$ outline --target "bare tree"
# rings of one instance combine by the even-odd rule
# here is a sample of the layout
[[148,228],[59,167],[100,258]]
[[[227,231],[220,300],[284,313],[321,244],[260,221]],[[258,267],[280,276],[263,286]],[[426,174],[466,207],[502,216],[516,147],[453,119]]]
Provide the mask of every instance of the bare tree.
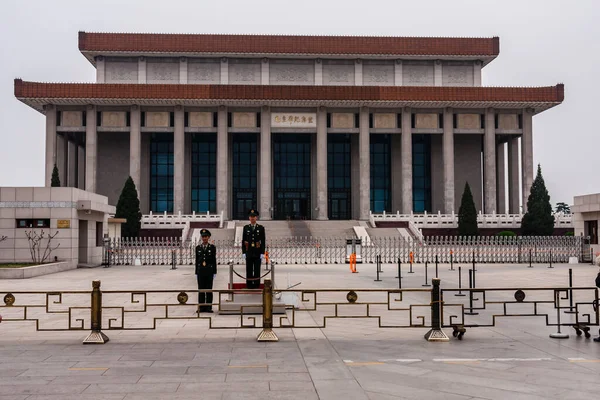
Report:
[[[59,232],[57,231],[53,234],[47,234],[42,230],[39,234],[35,231],[26,231],[25,233],[27,237],[31,256],[34,263],[43,263],[50,257],[51,253],[59,247],[60,243],[53,247],[52,244],[52,240],[57,236]],[[44,248],[44,241],[47,241]]]
[[5,241],[8,237],[4,235],[0,236],[0,242]]

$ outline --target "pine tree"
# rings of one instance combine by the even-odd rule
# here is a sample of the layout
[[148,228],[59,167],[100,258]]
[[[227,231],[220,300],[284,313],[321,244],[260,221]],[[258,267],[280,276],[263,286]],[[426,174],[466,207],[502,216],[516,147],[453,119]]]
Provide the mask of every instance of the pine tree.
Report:
[[59,177],[59,172],[56,164],[54,164],[54,167],[52,172],[51,181],[51,187],[60,187],[61,185]]
[[123,188],[117,204],[115,218],[125,218],[126,222],[121,227],[121,237],[138,237],[141,225],[141,219],[142,215],[140,209],[140,204],[137,193],[136,187],[131,177],[128,177]]
[[467,181],[464,189],[459,210],[458,221],[458,231],[460,236],[475,236],[479,235],[477,223],[477,214],[471,190]]
[[523,217],[521,225],[521,229],[522,235],[548,236],[553,234],[555,221],[552,212],[552,207],[550,203],[550,197],[546,188],[544,180],[542,176],[541,166],[538,164],[537,174],[531,188],[527,203],[527,211]]

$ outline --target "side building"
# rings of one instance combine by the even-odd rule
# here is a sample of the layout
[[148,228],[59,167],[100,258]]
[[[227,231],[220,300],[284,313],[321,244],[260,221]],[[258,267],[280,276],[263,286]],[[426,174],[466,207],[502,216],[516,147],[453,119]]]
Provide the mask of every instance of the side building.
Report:
[[115,205],[126,178],[131,175],[138,189],[143,213],[222,213],[225,219],[244,219],[249,208],[259,208],[262,219],[367,220],[371,213],[457,213],[465,182],[471,185],[477,209],[484,213],[519,213],[533,181],[533,116],[563,102],[564,85],[531,88],[481,87],[482,69],[499,55],[499,38],[435,38],[85,33],[79,32],[79,49],[96,69],[96,83],[43,83],[15,80],[15,97],[46,116],[46,182],[48,186],[55,162],[66,185],[105,195]]

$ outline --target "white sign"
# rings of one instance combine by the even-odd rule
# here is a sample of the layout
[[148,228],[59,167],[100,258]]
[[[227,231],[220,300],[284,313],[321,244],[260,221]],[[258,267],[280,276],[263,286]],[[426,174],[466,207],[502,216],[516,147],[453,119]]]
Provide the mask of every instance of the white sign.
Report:
[[276,128],[316,128],[316,113],[271,113],[271,127]]

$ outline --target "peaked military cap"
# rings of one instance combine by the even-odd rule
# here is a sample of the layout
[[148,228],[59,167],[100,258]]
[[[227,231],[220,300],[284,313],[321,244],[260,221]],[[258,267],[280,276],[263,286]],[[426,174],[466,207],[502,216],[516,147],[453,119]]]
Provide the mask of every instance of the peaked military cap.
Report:
[[252,209],[248,212],[248,216],[259,216],[259,211],[255,209]]
[[210,237],[211,235],[210,231],[207,229],[202,229],[200,232],[201,236],[206,236]]

